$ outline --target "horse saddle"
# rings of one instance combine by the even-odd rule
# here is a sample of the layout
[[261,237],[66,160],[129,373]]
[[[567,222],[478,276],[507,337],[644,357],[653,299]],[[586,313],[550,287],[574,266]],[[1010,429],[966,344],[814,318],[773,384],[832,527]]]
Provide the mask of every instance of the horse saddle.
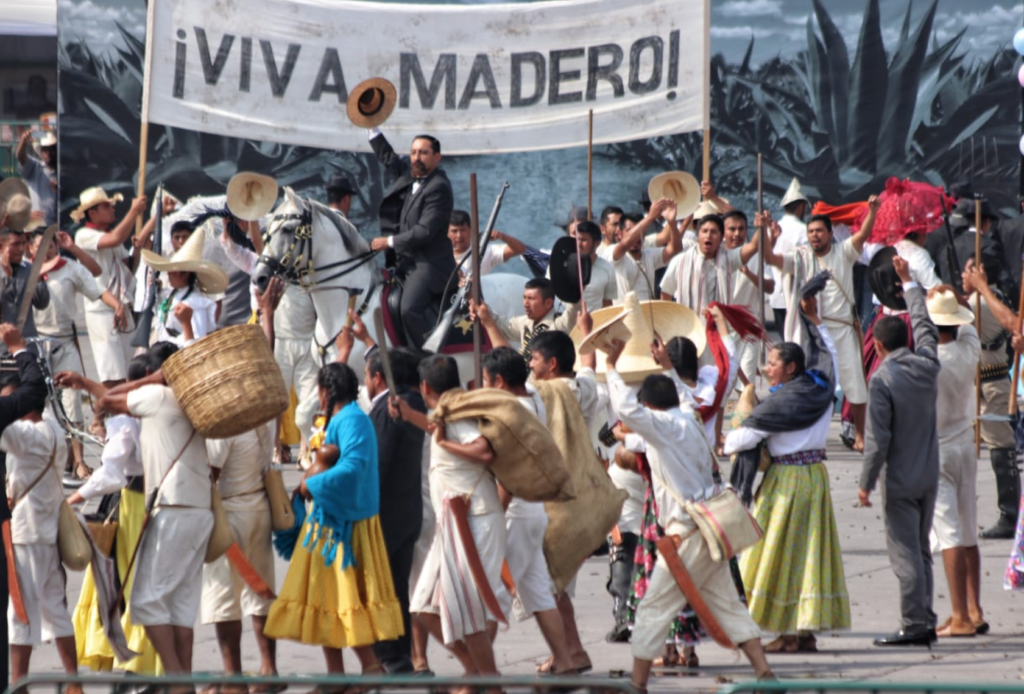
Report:
[[407,346],[408,342],[404,330],[401,329],[402,324],[401,301],[404,290],[402,283],[397,278],[393,270],[383,269],[384,285],[382,289],[381,304],[385,309],[383,315],[385,329],[392,345],[398,347]]

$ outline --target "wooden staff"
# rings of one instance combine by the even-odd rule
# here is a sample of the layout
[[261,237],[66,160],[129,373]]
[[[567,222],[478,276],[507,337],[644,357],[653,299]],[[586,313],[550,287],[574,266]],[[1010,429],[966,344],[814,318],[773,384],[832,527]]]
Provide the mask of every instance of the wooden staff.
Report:
[[[756,233],[758,233],[758,296],[759,318],[763,327],[766,319],[764,304],[765,300],[764,275],[765,270],[764,263],[764,235],[768,231],[763,222],[764,205],[763,196],[763,155],[759,152],[757,156],[757,197],[758,215],[762,222]],[[763,361],[764,353],[764,342],[762,341],[759,351],[760,357],[759,361]]]
[[[155,38],[154,34],[156,2],[148,2],[146,33],[146,47],[144,61],[143,86],[141,108],[138,182],[136,195],[140,197],[144,195],[145,189],[148,146],[149,113],[150,101],[150,85]],[[144,213],[140,213],[136,219],[135,236],[140,236],[142,232]]]
[[592,209],[592,184],[593,162],[593,132],[594,114],[592,108],[589,112],[588,137],[587,166],[587,220],[593,220]]
[[710,103],[711,93],[711,55],[710,22],[711,13],[710,8],[710,0],[705,0],[705,4],[703,32],[704,54],[703,59],[703,181],[711,181],[710,171],[711,143]]
[[[1014,365],[1014,372],[1008,413],[1010,417],[1014,417],[1018,408],[1018,390],[1020,382],[1021,354],[1014,353],[1013,361]],[[1016,331],[1019,335],[1024,327],[1024,282],[1022,282],[1018,306]]]
[[[354,311],[358,295],[353,293],[348,296],[345,326],[350,328],[354,322],[352,312]],[[379,349],[386,349],[386,345],[380,345]]]
[[[979,360],[976,370],[976,381],[975,385],[976,397],[975,442],[976,456],[980,455],[981,433],[981,365]],[[981,267],[981,241],[982,211],[980,198],[976,198],[975,213],[975,254],[974,261],[976,269]],[[975,327],[980,339],[981,331],[981,318],[980,291],[976,290],[975,311]]]
[[[477,306],[481,302],[480,285],[480,271],[479,224],[478,211],[477,182],[476,173],[470,173],[470,211],[471,225],[470,234],[472,275],[471,296]],[[483,384],[482,379],[482,332],[479,320],[474,320],[473,325],[473,347],[475,388],[481,388]]]

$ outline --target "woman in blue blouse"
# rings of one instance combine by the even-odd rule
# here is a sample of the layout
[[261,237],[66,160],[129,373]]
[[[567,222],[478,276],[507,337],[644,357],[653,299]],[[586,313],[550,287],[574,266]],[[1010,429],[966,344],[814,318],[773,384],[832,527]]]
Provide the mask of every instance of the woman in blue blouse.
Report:
[[335,362],[321,369],[318,378],[320,405],[329,418],[324,445],[318,460],[331,466],[321,471],[318,464],[308,472],[298,491],[313,503],[295,547],[281,591],[268,616],[265,632],[270,638],[294,640],[323,646],[328,673],[344,673],[341,648],[354,647],[364,673],[380,671],[370,647],[375,642],[395,639],[404,632],[400,604],[395,594],[379,518],[379,485],[376,435],[371,421],[356,403],[359,381],[350,367]]

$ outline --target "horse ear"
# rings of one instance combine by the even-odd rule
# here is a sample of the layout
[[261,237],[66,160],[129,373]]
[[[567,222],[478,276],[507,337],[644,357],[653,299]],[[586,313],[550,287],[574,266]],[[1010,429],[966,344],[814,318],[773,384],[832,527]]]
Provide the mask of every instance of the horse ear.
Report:
[[298,209],[302,209],[303,205],[302,200],[294,191],[290,186],[284,186],[284,193],[285,203],[293,206]]

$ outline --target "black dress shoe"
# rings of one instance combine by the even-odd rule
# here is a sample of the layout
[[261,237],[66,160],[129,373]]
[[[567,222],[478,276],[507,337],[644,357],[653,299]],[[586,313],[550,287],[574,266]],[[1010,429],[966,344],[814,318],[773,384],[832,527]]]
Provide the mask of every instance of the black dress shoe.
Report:
[[893,634],[874,640],[874,645],[879,647],[894,646],[929,646],[936,638],[934,630],[930,629],[910,631],[901,630]]
[[1016,519],[1011,520],[1005,516],[1001,515],[997,523],[993,526],[980,532],[979,537],[983,539],[1014,539],[1016,528]]

